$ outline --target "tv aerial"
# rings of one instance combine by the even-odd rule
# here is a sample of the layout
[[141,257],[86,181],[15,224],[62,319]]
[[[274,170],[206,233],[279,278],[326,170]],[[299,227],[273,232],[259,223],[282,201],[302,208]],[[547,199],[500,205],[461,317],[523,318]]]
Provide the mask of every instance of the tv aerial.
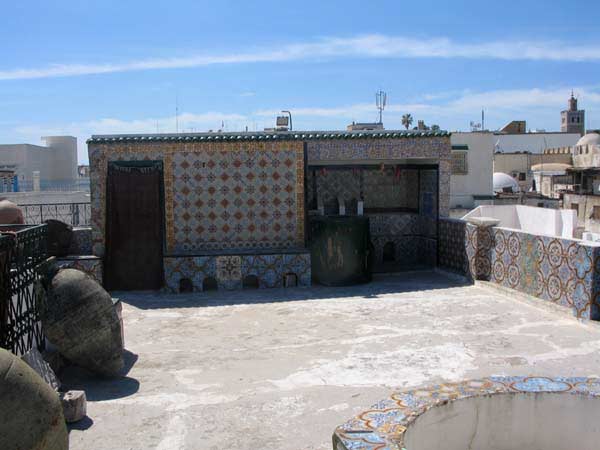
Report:
[[376,106],[379,112],[379,124],[382,124],[382,115],[387,103],[387,93],[381,90],[379,90],[376,94]]

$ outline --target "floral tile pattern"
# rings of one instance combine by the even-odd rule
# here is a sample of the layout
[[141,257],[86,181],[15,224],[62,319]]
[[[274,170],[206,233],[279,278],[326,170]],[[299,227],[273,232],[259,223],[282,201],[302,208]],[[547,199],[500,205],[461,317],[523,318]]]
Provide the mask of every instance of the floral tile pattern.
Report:
[[493,376],[475,380],[469,380],[453,383],[446,383],[394,393],[336,429],[333,436],[333,449],[338,450],[402,450],[405,432],[417,418],[432,408],[462,399],[479,396],[487,396],[501,394],[534,393],[549,393],[565,395],[580,395],[592,397],[600,397],[600,379],[580,377],[559,377],[523,376],[497,377]]
[[[440,223],[440,265],[449,269],[472,275],[474,279],[490,281],[572,309],[574,315],[581,319],[600,320],[600,246],[577,240],[530,234],[519,231],[497,227],[480,228],[462,221],[447,219],[442,219]],[[465,256],[469,263],[468,268],[463,264]]]

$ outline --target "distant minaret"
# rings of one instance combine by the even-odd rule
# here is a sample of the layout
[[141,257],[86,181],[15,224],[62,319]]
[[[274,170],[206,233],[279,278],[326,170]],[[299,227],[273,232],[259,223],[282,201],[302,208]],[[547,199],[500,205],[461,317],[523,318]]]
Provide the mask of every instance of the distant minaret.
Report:
[[561,132],[574,133],[578,133],[583,136],[585,133],[585,110],[578,110],[578,101],[572,90],[571,96],[568,102],[568,109],[561,111]]

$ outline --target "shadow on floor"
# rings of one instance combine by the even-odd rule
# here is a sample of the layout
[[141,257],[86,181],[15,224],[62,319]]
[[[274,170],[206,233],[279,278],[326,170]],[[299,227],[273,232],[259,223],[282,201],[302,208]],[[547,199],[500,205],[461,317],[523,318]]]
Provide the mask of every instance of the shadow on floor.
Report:
[[90,417],[86,416],[77,422],[67,424],[67,428],[70,433],[73,430],[83,431],[88,429],[92,426],[94,422],[93,421]]
[[297,301],[316,300],[328,298],[360,297],[374,299],[381,295],[396,293],[445,289],[473,285],[467,279],[431,270],[389,274],[375,274],[372,282],[359,285],[343,287],[329,287],[314,285],[309,288],[282,288],[227,291],[216,291],[189,293],[171,294],[150,291],[138,292],[112,292],[113,297],[119,298],[122,302],[141,309],[208,307],[241,304],[254,304]]
[[139,389],[140,384],[136,379],[126,376],[137,360],[138,356],[130,351],[125,350],[124,355],[125,365],[121,377],[113,378],[102,377],[83,368],[74,365],[66,367],[62,370],[60,375],[61,385],[61,390],[85,390],[87,401],[102,401],[123,398],[135,394]]

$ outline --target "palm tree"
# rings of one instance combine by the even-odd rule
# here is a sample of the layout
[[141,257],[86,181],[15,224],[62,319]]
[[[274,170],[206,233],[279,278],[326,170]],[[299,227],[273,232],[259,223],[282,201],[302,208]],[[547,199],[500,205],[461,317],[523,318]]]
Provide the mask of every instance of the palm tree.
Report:
[[411,114],[407,113],[409,114],[404,114],[402,117],[402,125],[408,130],[412,123],[413,123],[413,119],[411,115]]

